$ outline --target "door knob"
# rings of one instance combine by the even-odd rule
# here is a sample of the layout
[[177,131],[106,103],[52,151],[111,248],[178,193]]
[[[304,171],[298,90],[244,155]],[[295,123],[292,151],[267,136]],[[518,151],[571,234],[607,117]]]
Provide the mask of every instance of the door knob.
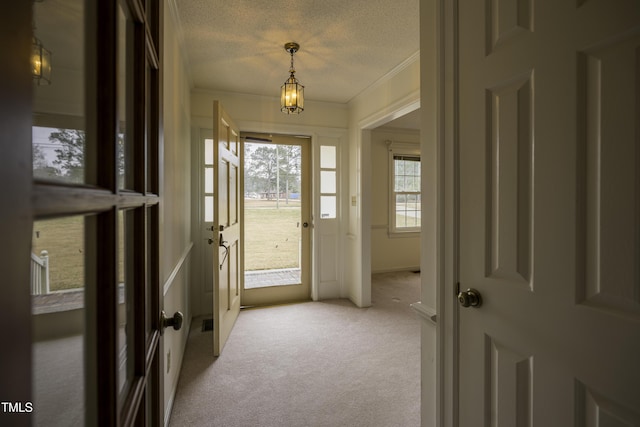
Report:
[[174,330],[178,330],[181,329],[183,321],[183,314],[179,311],[174,313],[173,317],[167,318],[164,309],[161,313],[161,321],[160,319],[161,332],[163,332],[165,328],[169,327],[173,327]]
[[305,222],[302,224],[304,228],[308,228],[309,225],[308,222]]
[[457,297],[460,304],[464,307],[480,307],[482,304],[482,299],[480,293],[476,290],[471,288],[466,291],[460,291]]

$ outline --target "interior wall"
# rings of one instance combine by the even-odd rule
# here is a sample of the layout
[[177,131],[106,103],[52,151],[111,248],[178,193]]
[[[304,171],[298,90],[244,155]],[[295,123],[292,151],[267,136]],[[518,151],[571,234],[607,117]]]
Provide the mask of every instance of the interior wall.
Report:
[[364,307],[371,305],[371,286],[370,282],[371,264],[371,178],[372,174],[371,163],[370,130],[420,107],[420,54],[417,52],[402,64],[349,102],[349,194],[351,202],[349,206],[349,222],[346,243],[345,280],[348,296],[357,306]]
[[[267,132],[271,131],[275,132],[285,127],[289,129],[307,129],[322,128],[343,130],[348,126],[347,106],[342,104],[305,100],[305,109],[303,113],[290,115],[284,114],[280,111],[280,98],[201,89],[193,89],[191,96],[191,113],[194,126],[205,128],[212,128],[212,106],[214,100],[219,100],[238,126],[244,131]],[[274,88],[274,93],[279,93],[279,88]]]
[[405,236],[390,236],[389,232],[391,225],[389,211],[390,168],[387,141],[413,143],[419,147],[419,131],[385,129],[379,128],[371,131],[371,160],[373,173],[371,177],[372,196],[371,201],[371,269],[373,273],[420,269],[420,234],[415,233]]
[[175,331],[170,328],[165,330],[162,359],[164,375],[164,389],[165,421],[168,419],[176,389],[192,315],[189,303],[190,282],[191,234],[191,205],[189,196],[191,184],[190,143],[190,85],[183,56],[181,51],[175,13],[169,0],[165,0],[164,26],[163,69],[164,74],[163,83],[164,98],[163,107],[163,137],[160,156],[161,171],[160,194],[161,198],[160,211],[160,283],[163,289],[165,311],[170,318],[175,311],[182,311],[185,321],[181,330]]

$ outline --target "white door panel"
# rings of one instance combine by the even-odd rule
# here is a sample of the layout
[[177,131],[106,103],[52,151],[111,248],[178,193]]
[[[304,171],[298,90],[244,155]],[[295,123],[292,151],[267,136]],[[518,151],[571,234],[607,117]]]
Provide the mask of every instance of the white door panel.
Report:
[[554,426],[639,425],[640,412],[640,230],[640,5],[634,1],[554,1],[496,0],[489,2],[463,0],[459,2],[459,94],[457,99],[459,143],[459,275],[461,291],[474,287],[483,297],[481,307],[459,308],[459,420],[461,426]]
[[239,189],[239,172],[240,168],[238,148],[239,144],[239,131],[218,101],[214,101],[213,124],[215,171],[215,194],[217,198],[214,203],[214,230],[213,245],[218,247],[213,249],[214,290],[213,307],[214,329],[214,355],[219,356],[239,314],[240,306],[240,285],[239,250],[240,242]]

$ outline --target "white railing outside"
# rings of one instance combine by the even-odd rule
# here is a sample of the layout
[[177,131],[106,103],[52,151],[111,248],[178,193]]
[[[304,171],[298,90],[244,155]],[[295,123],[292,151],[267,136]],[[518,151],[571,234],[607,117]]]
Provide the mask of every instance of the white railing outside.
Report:
[[33,295],[50,294],[49,264],[49,258],[47,250],[43,250],[39,257],[31,252],[31,294]]

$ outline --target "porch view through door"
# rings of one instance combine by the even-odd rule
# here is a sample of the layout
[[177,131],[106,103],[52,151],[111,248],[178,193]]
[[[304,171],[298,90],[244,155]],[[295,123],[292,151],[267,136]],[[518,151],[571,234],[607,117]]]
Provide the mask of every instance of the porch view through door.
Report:
[[311,298],[308,275],[309,251],[308,238],[310,226],[308,179],[306,174],[310,138],[276,135],[242,134],[243,172],[244,252],[243,265],[244,277],[242,297],[242,305],[263,305]]
[[205,283],[211,285],[213,300],[214,355],[220,355],[227,339],[233,328],[241,306],[260,306],[311,299],[310,282],[310,231],[312,227],[310,211],[310,188],[309,168],[311,141],[309,137],[254,134],[241,134],[220,103],[216,101],[213,107],[213,133],[204,132],[200,152],[203,160],[201,177],[204,251],[203,255]]

